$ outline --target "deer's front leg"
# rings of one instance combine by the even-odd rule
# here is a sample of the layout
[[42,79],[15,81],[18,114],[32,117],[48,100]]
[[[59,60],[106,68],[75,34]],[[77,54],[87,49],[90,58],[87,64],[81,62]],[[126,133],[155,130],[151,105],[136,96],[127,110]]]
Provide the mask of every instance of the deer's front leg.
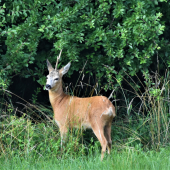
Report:
[[67,138],[68,128],[64,126],[65,127],[60,127],[61,143],[61,147],[62,149],[65,144]]

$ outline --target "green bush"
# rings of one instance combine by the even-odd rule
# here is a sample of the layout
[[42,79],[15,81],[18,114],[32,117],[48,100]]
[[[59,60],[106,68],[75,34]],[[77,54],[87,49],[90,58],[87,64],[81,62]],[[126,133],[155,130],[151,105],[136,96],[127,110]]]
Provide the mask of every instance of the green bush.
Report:
[[57,158],[66,157],[70,155],[75,156],[82,154],[85,154],[85,149],[87,153],[87,149],[78,141],[81,139],[79,133],[74,133],[74,131],[70,134],[67,142],[65,146],[63,151],[61,150],[60,143],[60,135],[57,128],[56,124],[53,124],[53,122],[49,122],[45,124],[43,123],[31,123],[31,120],[27,119],[29,118],[25,116],[19,118],[15,116],[8,116],[3,115],[2,117],[4,118],[0,123],[0,132],[1,130],[0,139],[0,156],[9,155],[20,155],[22,156],[33,155],[37,157],[44,156],[59,157]]
[[[164,62],[169,63],[169,46],[166,39],[159,40],[160,35],[162,35],[165,28],[165,22],[170,20],[166,13],[162,20],[163,11],[168,11],[169,2],[165,0],[122,0],[118,1],[104,0],[95,1],[87,0],[71,1],[63,0],[59,1],[51,0],[41,0],[37,1],[21,0],[16,1],[12,0],[4,0],[0,7],[0,33],[1,54],[0,75],[0,86],[6,88],[10,83],[11,79],[11,75],[18,74],[25,77],[32,77],[38,81],[41,85],[45,84],[44,72],[46,69],[45,61],[47,58],[54,63],[61,48],[63,49],[62,58],[59,65],[65,64],[69,61],[74,61],[68,75],[72,75],[74,70],[79,71],[87,60],[88,62],[85,72],[96,76],[96,80],[100,83],[105,79],[109,82],[115,81],[111,78],[110,74],[114,74],[118,82],[122,81],[123,75],[127,72],[132,76],[142,70],[147,70],[155,60],[153,57],[161,47],[165,50],[160,53],[164,55]],[[103,65],[112,67],[112,71],[107,70]],[[103,78],[104,74],[107,77]],[[105,86],[107,90],[108,85]]]

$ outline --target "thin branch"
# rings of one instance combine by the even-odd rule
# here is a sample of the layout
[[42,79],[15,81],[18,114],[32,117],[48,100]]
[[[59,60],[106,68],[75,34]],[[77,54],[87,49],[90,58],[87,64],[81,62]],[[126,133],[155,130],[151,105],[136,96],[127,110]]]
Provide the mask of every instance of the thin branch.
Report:
[[57,70],[58,63],[61,56],[62,50],[61,48],[59,56],[58,55],[57,60],[55,70]]

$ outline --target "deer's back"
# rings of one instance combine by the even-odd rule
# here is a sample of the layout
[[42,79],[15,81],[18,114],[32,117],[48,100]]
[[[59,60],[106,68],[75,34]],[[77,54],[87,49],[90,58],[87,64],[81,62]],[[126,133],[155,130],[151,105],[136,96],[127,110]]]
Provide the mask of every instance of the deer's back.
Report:
[[103,96],[99,96],[84,98],[75,97],[71,96],[66,96],[65,101],[62,102],[60,106],[55,106],[54,112],[55,120],[59,121],[64,124],[68,123],[72,125],[70,126],[78,126],[83,124],[88,128],[90,128],[92,121],[96,120],[97,121],[103,121],[104,123],[116,116],[115,111],[115,109],[112,103],[107,98]]

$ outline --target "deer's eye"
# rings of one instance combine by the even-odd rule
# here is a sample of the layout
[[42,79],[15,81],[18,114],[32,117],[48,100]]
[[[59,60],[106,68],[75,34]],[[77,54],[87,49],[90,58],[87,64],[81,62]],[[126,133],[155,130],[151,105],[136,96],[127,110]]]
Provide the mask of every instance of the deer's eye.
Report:
[[45,78],[48,79],[48,77]]
[[58,78],[53,79],[56,80],[58,80]]

